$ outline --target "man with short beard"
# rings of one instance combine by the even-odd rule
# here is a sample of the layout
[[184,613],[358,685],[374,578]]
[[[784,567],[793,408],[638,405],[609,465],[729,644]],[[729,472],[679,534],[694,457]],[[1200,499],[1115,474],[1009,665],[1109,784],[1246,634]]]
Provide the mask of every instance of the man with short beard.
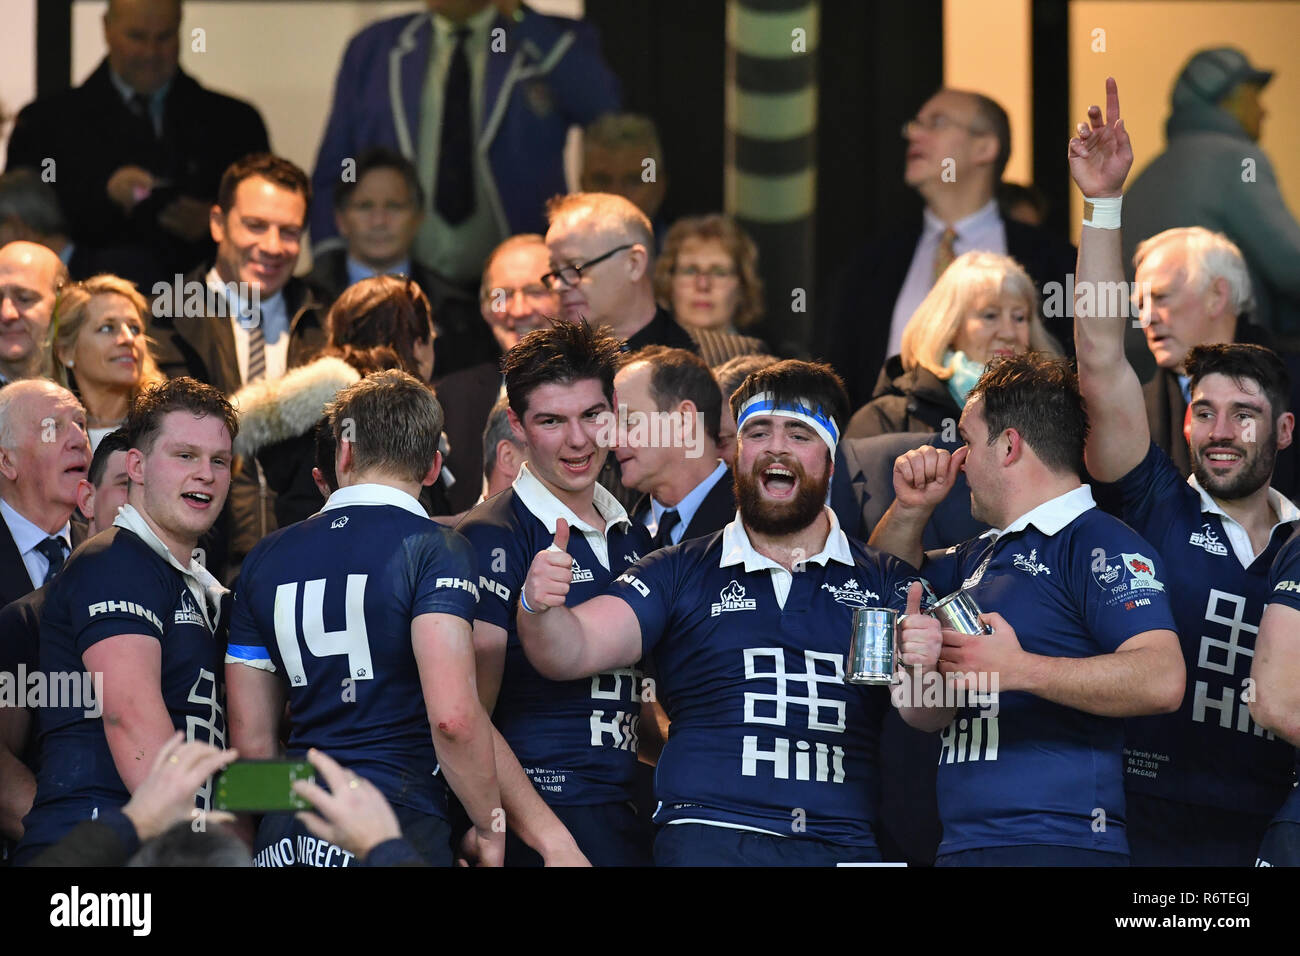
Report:
[[[1293,788],[1293,749],[1251,720],[1248,677],[1265,602],[1270,599],[1269,569],[1300,516],[1300,509],[1269,486],[1277,451],[1291,444],[1295,418],[1286,408],[1290,387],[1284,364],[1272,351],[1249,344],[1199,345],[1188,352],[1190,414],[1184,427],[1193,473],[1187,480],[1150,434],[1140,383],[1124,356],[1125,312],[1085,316],[1076,308],[1075,330],[1080,381],[1092,426],[1084,454],[1092,477],[1117,484],[1117,515],[1150,541],[1166,559],[1165,578],[1178,626],[1187,674],[1187,691],[1177,712],[1127,721],[1125,769],[1131,858],[1134,865],[1250,866],[1271,819]],[[1118,93],[1111,87],[1105,122],[1096,106],[1071,145],[1071,171],[1087,198],[1118,203],[1133,156],[1119,118]],[[1121,229],[1083,224],[1077,286],[1122,280]]]
[[735,480],[739,514],[722,531],[657,550],[621,575],[605,594],[566,608],[570,582],[567,526],[558,527],[553,547],[535,556],[520,599],[519,635],[529,661],[551,679],[576,679],[651,657],[659,675],[658,694],[673,724],[656,772],[656,865],[821,865],[881,859],[875,836],[876,753],[881,720],[890,704],[885,688],[843,683],[853,612],[866,606],[909,610],[899,641],[902,664],[933,666],[940,646],[937,622],[918,614],[922,587],[910,566],[847,538],[825,501],[836,443],[847,416],[848,400],[841,382],[828,366],[789,359],[750,375],[730,400],[739,427]]

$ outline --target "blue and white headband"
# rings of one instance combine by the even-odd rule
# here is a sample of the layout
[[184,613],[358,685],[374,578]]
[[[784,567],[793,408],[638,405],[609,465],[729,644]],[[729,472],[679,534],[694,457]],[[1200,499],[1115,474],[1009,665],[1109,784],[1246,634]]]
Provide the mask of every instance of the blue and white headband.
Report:
[[815,431],[827,445],[833,456],[839,439],[839,430],[832,418],[819,408],[813,408],[807,401],[802,399],[778,404],[772,392],[762,392],[753,396],[744,403],[737,416],[737,432],[741,430],[748,419],[758,415],[768,415],[795,419],[803,422]]

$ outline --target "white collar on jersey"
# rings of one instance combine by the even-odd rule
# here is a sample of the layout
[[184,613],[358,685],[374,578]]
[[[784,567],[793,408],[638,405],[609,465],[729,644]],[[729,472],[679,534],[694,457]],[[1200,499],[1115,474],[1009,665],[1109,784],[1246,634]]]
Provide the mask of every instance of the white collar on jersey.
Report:
[[[1223,510],[1200,484],[1195,475],[1188,477],[1188,484],[1200,494],[1202,513],[1212,513],[1219,516],[1229,540],[1242,567],[1249,568],[1259,554],[1255,553],[1249,534],[1239,522]],[[1288,498],[1270,486],[1268,493],[1268,500],[1279,520],[1270,528],[1269,541],[1278,526],[1300,519],[1300,509]]]
[[216,624],[209,612],[209,602],[215,607],[219,607],[221,598],[228,590],[201,564],[196,556],[192,556],[189,568],[181,564],[136,509],[128,504],[122,504],[112,524],[134,533],[153,551],[171,566],[182,573],[191,592],[196,598],[210,629],[215,630]]
[[[723,568],[743,563],[745,571],[749,572],[765,568],[780,567],[772,559],[756,551],[752,546],[738,510],[735,517],[723,530],[722,549],[719,567]],[[835,512],[828,507],[823,506],[830,523],[830,529],[822,550],[816,555],[810,557],[805,560],[825,566],[830,559],[852,566],[854,562],[847,537],[841,528]]]
[[593,487],[593,503],[597,511],[607,521],[607,528],[603,530],[597,529],[578,517],[571,509],[557,498],[530,470],[528,463],[524,461],[512,485],[513,491],[530,513],[542,522],[550,534],[555,534],[558,518],[565,518],[571,529],[575,528],[585,533],[604,535],[606,530],[615,525],[630,525],[630,520],[624,508],[610,492],[598,483]]
[[1023,530],[1032,524],[1041,532],[1048,536],[1055,535],[1084,513],[1096,507],[1089,484],[1082,484],[1077,488],[1044,502],[1015,520],[1004,529],[991,529],[980,536],[998,538],[1009,533]]
[[[1274,488],[1270,487],[1267,494],[1268,500],[1279,520],[1277,524],[1286,523],[1300,519],[1300,509],[1289,499]],[[1190,475],[1187,482],[1200,494],[1202,505],[1202,513],[1209,512],[1235,522],[1233,518],[1225,512],[1200,484],[1195,475]]]
[[426,511],[416,498],[399,489],[386,485],[375,483],[364,483],[340,488],[332,493],[321,510],[326,511],[346,507],[387,505],[401,508],[423,518],[428,518]]

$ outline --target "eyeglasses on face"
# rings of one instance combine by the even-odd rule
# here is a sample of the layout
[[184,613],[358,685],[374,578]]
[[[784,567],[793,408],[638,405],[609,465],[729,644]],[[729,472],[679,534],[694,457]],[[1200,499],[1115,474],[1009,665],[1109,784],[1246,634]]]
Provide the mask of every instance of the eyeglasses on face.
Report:
[[674,268],[672,275],[676,278],[693,281],[703,276],[715,281],[719,281],[734,277],[738,274],[734,268],[717,265],[705,268],[693,265]]
[[608,259],[619,252],[632,248],[636,244],[628,243],[619,246],[597,257],[580,264],[574,264],[563,266],[543,276],[542,281],[548,289],[554,290],[561,285],[571,287],[578,284],[584,271]]
[[936,113],[927,118],[916,117],[905,122],[901,128],[902,137],[907,138],[916,132],[940,132],[947,129],[954,128],[962,129],[974,135],[985,135],[992,132],[977,125],[964,124],[952,118],[941,113]]

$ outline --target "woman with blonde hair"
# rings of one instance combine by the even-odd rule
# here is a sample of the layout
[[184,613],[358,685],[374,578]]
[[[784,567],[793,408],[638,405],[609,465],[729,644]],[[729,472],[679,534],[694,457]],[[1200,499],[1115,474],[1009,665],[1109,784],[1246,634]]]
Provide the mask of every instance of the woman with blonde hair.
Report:
[[969,252],[952,261],[905,326],[899,355],[887,359],[871,401],[855,412],[845,433],[849,437],[865,437],[884,433],[944,431],[946,419],[956,424],[967,396],[989,362],[996,357],[1033,350],[1059,355],[1062,350],[1041,322],[1037,289],[1023,268],[1011,257],[985,252]]
[[666,235],[662,252],[656,262],[654,284],[657,302],[672,312],[676,321],[694,338],[706,363],[714,367],[737,355],[768,352],[762,340],[739,333],[759,320],[763,307],[763,286],[757,270],[758,248],[751,238],[729,217],[717,214],[679,219]]
[[104,436],[124,423],[132,400],[141,389],[163,379],[150,350],[147,334],[149,306],[132,281],[102,273],[62,289],[51,322],[52,344],[47,354],[45,376],[77,394],[86,410],[89,437],[93,449]]

